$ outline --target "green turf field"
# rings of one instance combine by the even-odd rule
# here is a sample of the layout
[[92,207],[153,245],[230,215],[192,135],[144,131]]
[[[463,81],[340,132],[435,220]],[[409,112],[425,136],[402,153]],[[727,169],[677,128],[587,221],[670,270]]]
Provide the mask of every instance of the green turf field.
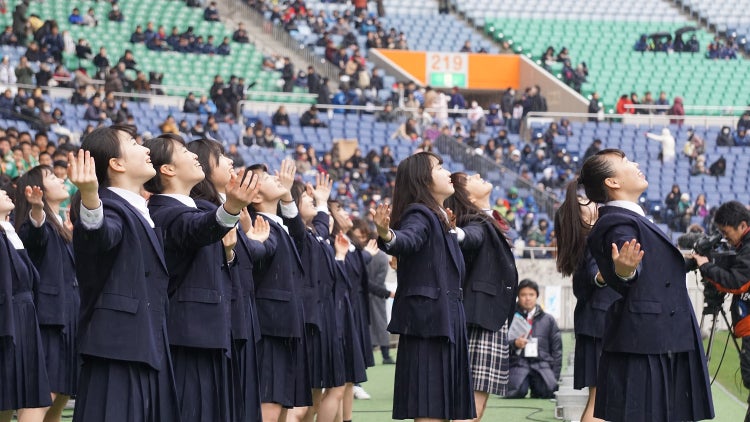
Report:
[[[739,370],[739,357],[731,342],[727,346],[721,367],[712,389],[716,416],[715,421],[726,422],[743,421],[746,408],[745,402],[749,391],[742,386]],[[362,385],[373,398],[369,400],[355,400],[353,422],[379,422],[391,420],[391,404],[393,393],[393,379],[395,367],[380,365],[379,353],[375,352],[378,365],[368,370],[369,381]],[[483,420],[488,422],[543,421],[548,422],[557,421],[554,417],[554,403],[548,400],[532,399],[510,400],[493,397],[490,400]],[[714,349],[709,366],[709,372],[712,380],[727,340],[727,332],[718,332],[714,344]],[[573,349],[572,335],[566,332],[563,336],[564,360],[564,374],[567,366],[567,357]],[[63,420],[71,420],[72,411],[66,411]]]

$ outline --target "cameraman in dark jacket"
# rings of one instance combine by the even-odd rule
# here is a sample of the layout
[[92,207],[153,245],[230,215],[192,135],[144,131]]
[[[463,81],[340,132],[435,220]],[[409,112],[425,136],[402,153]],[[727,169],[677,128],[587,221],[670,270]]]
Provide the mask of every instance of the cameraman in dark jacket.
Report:
[[706,257],[698,255],[693,255],[703,277],[713,284],[719,291],[733,294],[731,309],[735,337],[742,338],[742,344],[740,356],[740,364],[743,382],[746,388],[750,388],[750,320],[748,316],[750,312],[750,212],[742,203],[735,201],[731,201],[721,205],[717,210],[714,217],[714,223],[727,241],[736,250],[736,255],[727,269],[713,263]]

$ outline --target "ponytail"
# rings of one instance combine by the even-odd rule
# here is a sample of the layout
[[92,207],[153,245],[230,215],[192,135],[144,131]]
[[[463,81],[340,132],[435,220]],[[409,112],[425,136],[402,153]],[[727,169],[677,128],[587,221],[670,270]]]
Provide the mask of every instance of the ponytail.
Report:
[[580,177],[576,181],[572,181],[567,185],[565,199],[555,214],[554,223],[557,239],[557,247],[556,268],[563,276],[569,276],[573,274],[584,255],[586,244],[586,238],[591,227],[583,218],[581,207],[587,205],[586,200],[578,194]]

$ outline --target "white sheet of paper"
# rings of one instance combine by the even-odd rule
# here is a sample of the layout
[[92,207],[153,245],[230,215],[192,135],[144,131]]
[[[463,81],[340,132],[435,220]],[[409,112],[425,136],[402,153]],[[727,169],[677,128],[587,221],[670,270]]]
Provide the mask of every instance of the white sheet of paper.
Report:
[[524,349],[524,356],[528,358],[534,358],[538,357],[538,339],[533,337],[528,339],[527,343]]

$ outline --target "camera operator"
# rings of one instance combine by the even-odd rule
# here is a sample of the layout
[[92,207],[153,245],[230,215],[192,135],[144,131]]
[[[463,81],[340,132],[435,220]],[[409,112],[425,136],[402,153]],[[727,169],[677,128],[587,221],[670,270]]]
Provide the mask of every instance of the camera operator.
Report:
[[[699,255],[693,255],[703,277],[710,282],[721,292],[733,294],[731,309],[735,337],[742,337],[742,344],[740,356],[740,365],[743,382],[746,388],[750,388],[750,319],[747,314],[750,309],[750,212],[742,203],[735,201],[722,204],[717,210],[714,217],[714,223],[725,239],[736,250],[736,255],[730,264],[722,262],[716,263],[710,262],[707,257]],[[750,413],[745,421],[750,421]]]

